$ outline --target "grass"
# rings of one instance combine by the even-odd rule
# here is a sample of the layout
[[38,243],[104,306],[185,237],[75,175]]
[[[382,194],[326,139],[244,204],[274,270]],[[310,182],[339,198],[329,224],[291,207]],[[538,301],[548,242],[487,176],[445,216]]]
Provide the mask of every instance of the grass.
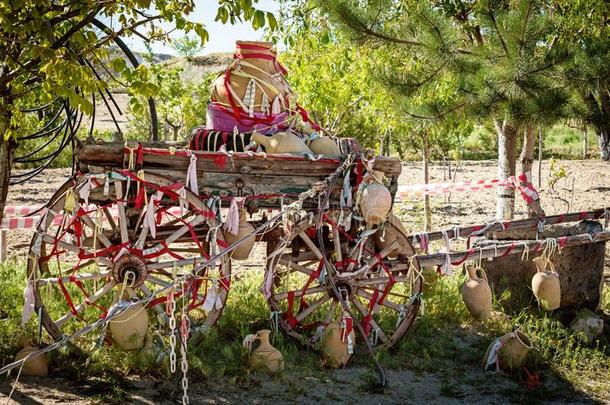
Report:
[[[572,394],[564,390],[550,390],[546,384],[531,392],[523,388],[524,372],[518,371],[490,377],[479,371],[482,355],[492,339],[519,327],[536,346],[527,359],[527,369],[539,373],[545,382],[552,377],[565,381],[567,386],[573,386],[574,392],[607,399],[610,388],[610,352],[607,339],[603,337],[591,345],[585,345],[554,316],[532,310],[511,313],[505,318],[496,318],[484,323],[473,322],[461,300],[459,288],[464,276],[457,274],[452,277],[444,277],[429,285],[424,294],[424,310],[412,328],[392,351],[378,353],[377,357],[387,370],[407,369],[419,373],[433,373],[443,380],[440,391],[442,396],[461,399],[467,394],[462,385],[466,382],[494,395],[500,394],[525,400],[561,399]],[[258,289],[262,280],[262,272],[252,272],[233,283],[229,301],[218,324],[207,333],[201,344],[189,350],[189,377],[192,381],[233,385],[246,390],[261,383],[259,377],[247,368],[247,355],[241,343],[245,335],[269,327],[268,308]],[[161,395],[173,395],[180,390],[179,372],[174,376],[169,375],[167,357],[157,364],[154,357],[146,358],[140,353],[125,353],[112,346],[96,347],[92,343],[87,346],[90,357],[81,365],[66,349],[50,355],[52,375],[60,375],[83,385],[84,393],[105,402],[118,403],[128,400],[132,376],[146,376],[161,380],[172,381],[172,391]],[[32,320],[24,330],[20,325],[25,270],[23,264],[13,262],[0,266],[0,289],[4,292],[0,304],[0,356],[5,364],[11,360],[18,349],[16,337],[22,334],[34,336],[37,327]],[[333,372],[321,368],[318,352],[301,346],[282,334],[274,334],[272,342],[285,355],[286,371],[274,377],[294,398],[303,393],[298,379],[312,376],[332,380]],[[361,393],[381,393],[369,357],[361,344],[349,367],[371,368],[355,384]],[[604,291],[601,307],[610,312],[610,292]],[[503,310],[495,301],[496,310]],[[98,331],[92,340],[99,338]]]

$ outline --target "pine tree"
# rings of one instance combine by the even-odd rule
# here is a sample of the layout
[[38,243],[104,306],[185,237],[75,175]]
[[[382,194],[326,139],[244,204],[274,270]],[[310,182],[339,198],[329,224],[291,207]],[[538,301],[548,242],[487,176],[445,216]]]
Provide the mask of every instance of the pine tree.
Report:
[[[535,136],[534,126],[548,124],[565,115],[570,96],[560,79],[560,66],[569,56],[554,40],[555,26],[544,2],[529,0],[500,1],[448,0],[432,1],[396,0],[373,0],[364,2],[353,0],[333,0],[319,3],[321,8],[360,45],[374,48],[388,55],[381,68],[398,98],[405,98],[405,114],[425,120],[440,120],[459,112],[482,122],[493,120],[498,135],[498,174],[500,178],[514,177],[516,170],[518,135],[523,133],[526,138],[521,156],[521,171],[530,171],[533,158],[533,142],[530,138]],[[514,214],[514,189],[499,189],[497,212],[498,218],[512,218]],[[538,200],[529,205],[530,216],[543,214]]]

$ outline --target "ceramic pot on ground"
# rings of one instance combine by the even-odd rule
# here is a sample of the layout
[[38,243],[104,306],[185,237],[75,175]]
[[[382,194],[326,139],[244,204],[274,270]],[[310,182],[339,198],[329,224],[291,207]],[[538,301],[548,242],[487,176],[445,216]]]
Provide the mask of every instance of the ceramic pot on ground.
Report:
[[[148,313],[146,309],[142,304],[139,303],[123,311],[109,322],[108,327],[113,340],[120,348],[126,351],[138,350],[142,348],[146,339],[149,321]],[[123,294],[123,300],[128,300],[130,295],[127,289]],[[118,293],[114,300],[118,301]]]
[[265,148],[265,152],[271,154],[277,154],[281,153],[296,154],[302,155],[308,153],[312,153],[308,146],[300,138],[294,134],[289,132],[280,132],[271,136],[267,136],[254,131],[251,139]]
[[[348,362],[351,356],[348,345],[348,338],[343,339],[343,329],[341,324],[336,322],[331,322],[326,327],[321,340],[322,356],[322,361],[324,365],[334,368],[340,368],[345,366]],[[355,334],[353,330],[349,334],[351,337],[351,341],[355,343]]]
[[233,234],[227,230],[223,230],[225,242],[230,245],[238,241],[248,235],[252,235],[247,238],[231,252],[230,257],[235,260],[246,260],[251,252],[255,242],[255,237],[254,233],[255,229],[247,220],[247,211],[243,208],[239,210],[239,226],[237,234]]
[[[467,272],[468,280],[461,286],[460,291],[465,304],[472,317],[478,320],[484,320],[490,316],[492,308],[492,297],[491,290],[488,283],[487,277],[483,269],[472,266],[467,266]],[[480,273],[482,277],[478,277]]]
[[540,307],[544,310],[548,311],[556,309],[560,307],[561,297],[561,292],[559,276],[555,269],[554,264],[548,259],[542,257],[538,257],[533,259],[537,269],[536,273],[533,277],[531,283],[532,290],[538,301]]
[[390,192],[386,186],[380,182],[383,177],[383,172],[374,171],[369,183],[362,189],[359,201],[359,207],[366,223],[370,226],[378,225],[387,219],[390,213],[392,205],[392,197]]
[[532,343],[527,336],[517,329],[515,331],[508,333],[500,338],[502,344],[498,352],[498,356],[501,368],[505,368],[514,369],[522,366],[528,353],[533,347]]
[[[48,373],[48,362],[46,354],[41,354],[31,358],[25,362],[21,371],[22,376],[23,375],[45,377],[47,377]],[[32,344],[27,345],[15,355],[15,361],[20,360],[26,357],[31,353],[40,350],[40,349]]]
[[279,350],[272,346],[269,340],[270,330],[261,330],[255,334],[246,336],[243,343],[244,347],[250,352],[249,359],[249,364],[250,368],[271,373],[276,373],[282,371],[284,368],[284,361],[282,353]]

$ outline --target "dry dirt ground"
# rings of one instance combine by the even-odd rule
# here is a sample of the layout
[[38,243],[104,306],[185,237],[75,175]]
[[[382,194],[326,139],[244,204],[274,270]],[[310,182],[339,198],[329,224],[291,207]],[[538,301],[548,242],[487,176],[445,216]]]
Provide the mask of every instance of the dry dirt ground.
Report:
[[[408,369],[388,370],[388,387],[384,390],[376,389],[371,382],[377,379],[367,366],[353,366],[337,371],[303,369],[296,365],[287,365],[287,371],[279,379],[256,375],[246,376],[237,382],[227,379],[219,381],[190,381],[191,403],[283,403],[291,402],[308,403],[330,402],[407,403],[483,403],[530,402],[527,389],[514,378],[507,378],[502,375],[487,375],[476,366],[482,353],[460,353],[455,359],[440,359],[440,371],[433,373]],[[567,176],[559,180],[552,191],[549,186],[549,178],[554,177],[548,161],[542,165],[541,197],[547,214],[586,210],[610,205],[610,182],[607,175],[608,164],[596,161],[557,161],[555,167],[566,166]],[[107,388],[94,381],[75,384],[55,375],[45,379],[21,378],[12,397],[16,403],[63,403],[82,404],[95,402]],[[492,220],[495,210],[495,190],[432,197],[433,223],[435,229],[463,224],[482,223]],[[65,170],[49,170],[45,174],[11,190],[8,205],[42,205],[67,178],[69,172]],[[132,377],[127,388],[133,403],[175,403],[180,401],[181,395],[176,381],[142,379]],[[576,390],[559,376],[543,375],[544,392],[535,399],[557,403],[577,403],[610,402],[610,393],[595,400]],[[479,162],[465,162],[458,170],[457,181],[495,178],[495,161]],[[397,205],[408,231],[422,230],[422,212],[420,198],[412,197]],[[30,232],[11,232],[9,236],[10,256],[25,256],[30,236]],[[416,163],[404,163],[400,184],[420,183],[422,167]],[[456,344],[466,352],[470,341],[477,336],[475,331],[460,329],[455,331]],[[431,182],[442,182],[446,172],[440,164],[431,167]],[[3,379],[0,383],[0,400],[4,401],[11,388],[12,379]],[[263,263],[264,246],[257,246],[253,259],[247,266]],[[525,216],[525,206],[517,197],[516,217]]]

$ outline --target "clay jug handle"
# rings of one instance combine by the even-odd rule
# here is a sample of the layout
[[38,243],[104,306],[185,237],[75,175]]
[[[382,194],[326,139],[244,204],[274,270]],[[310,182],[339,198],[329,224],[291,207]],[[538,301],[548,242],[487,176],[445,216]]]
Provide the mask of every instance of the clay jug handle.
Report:
[[545,265],[545,269],[547,265],[552,273],[558,274],[555,267],[554,263],[551,260],[547,259],[546,258]]
[[547,259],[541,256],[540,256],[533,259],[532,260],[536,267],[536,271],[539,272],[544,272],[545,268],[546,270],[547,263]]
[[243,341],[243,346],[248,352],[252,352],[253,348],[253,345],[258,338],[255,334],[250,334],[246,336]]
[[488,282],[488,279],[485,270],[480,267],[476,267],[478,268],[475,268],[475,273],[478,277],[479,273],[481,274],[481,278]]

